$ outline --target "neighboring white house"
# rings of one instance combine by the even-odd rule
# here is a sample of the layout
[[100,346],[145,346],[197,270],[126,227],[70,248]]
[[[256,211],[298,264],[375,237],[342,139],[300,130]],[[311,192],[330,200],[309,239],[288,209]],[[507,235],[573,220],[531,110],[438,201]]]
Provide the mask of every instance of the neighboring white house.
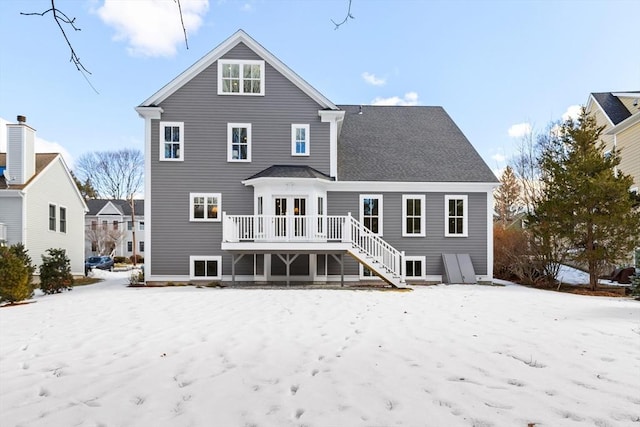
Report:
[[6,138],[6,153],[0,153],[0,240],[9,245],[23,243],[34,264],[38,267],[42,262],[42,256],[50,248],[64,248],[70,261],[72,275],[84,275],[84,225],[83,221],[87,207],[61,154],[57,153],[35,153],[35,130],[26,124],[25,116],[18,116],[18,124],[8,123],[2,132]]
[[107,255],[131,257],[134,253],[144,257],[144,200],[134,199],[133,209],[129,200],[111,199],[95,199],[86,201],[89,209],[85,217],[85,256],[100,255]]

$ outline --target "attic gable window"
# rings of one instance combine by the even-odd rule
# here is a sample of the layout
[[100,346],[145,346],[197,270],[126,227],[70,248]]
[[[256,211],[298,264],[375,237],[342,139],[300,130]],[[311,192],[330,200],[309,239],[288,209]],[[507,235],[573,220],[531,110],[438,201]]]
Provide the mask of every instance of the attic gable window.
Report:
[[180,161],[184,160],[183,150],[184,142],[184,122],[160,122],[160,161]]
[[218,60],[218,95],[253,95],[260,96],[264,95],[264,87],[265,65],[263,60],[221,60]]

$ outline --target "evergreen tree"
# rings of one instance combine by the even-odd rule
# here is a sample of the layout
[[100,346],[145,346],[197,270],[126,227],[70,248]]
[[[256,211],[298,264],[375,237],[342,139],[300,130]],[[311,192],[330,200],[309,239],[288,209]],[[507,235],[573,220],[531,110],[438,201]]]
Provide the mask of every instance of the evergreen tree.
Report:
[[59,293],[66,289],[71,291],[73,283],[73,276],[71,275],[70,262],[64,249],[47,249],[47,255],[42,255],[42,264],[40,267],[40,289],[46,294]]
[[33,264],[31,258],[28,254],[28,250],[25,248],[24,244],[20,242],[13,245],[10,248],[14,255],[16,255],[28,269],[28,283],[32,284],[33,275],[34,275],[36,268]]
[[20,257],[15,254],[11,247],[0,246],[0,302],[8,301],[12,303],[18,302],[30,298],[33,294],[33,287],[30,280],[30,272],[29,268]]
[[86,200],[93,199],[97,199],[98,197],[97,193],[91,182],[88,177],[83,184],[71,170],[71,174],[76,185],[82,196]]
[[572,249],[574,259],[585,264],[588,268],[591,289],[596,289],[598,277],[607,263],[614,263],[625,258],[640,240],[640,212],[634,208],[634,196],[629,190],[633,182],[631,177],[616,169],[620,162],[619,154],[615,149],[607,156],[603,155],[604,143],[599,139],[604,127],[598,127],[594,117],[588,115],[583,107],[580,117],[575,121],[570,119],[564,122],[557,133],[546,146],[540,158],[543,192],[535,207],[535,212],[529,216],[530,226],[549,247],[566,246]]
[[504,226],[514,218],[514,214],[517,210],[520,197],[521,187],[512,168],[508,165],[500,177],[500,185],[496,190],[494,194],[496,205],[496,210],[500,220]]

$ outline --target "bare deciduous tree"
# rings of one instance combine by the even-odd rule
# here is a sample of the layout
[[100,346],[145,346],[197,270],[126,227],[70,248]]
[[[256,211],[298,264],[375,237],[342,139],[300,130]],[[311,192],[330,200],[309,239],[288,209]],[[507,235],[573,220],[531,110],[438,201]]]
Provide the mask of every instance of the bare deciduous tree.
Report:
[[119,151],[92,152],[85,154],[78,159],[75,170],[76,174],[83,182],[88,180],[95,190],[99,198],[124,199],[130,199],[134,195],[141,192],[143,186],[144,168],[144,161],[142,153],[138,150],[132,149],[123,149]]
[[336,30],[342,25],[346,23],[349,19],[355,19],[355,17],[351,14],[351,10],[352,0],[348,0],[348,5],[347,12],[345,17],[340,23],[336,23],[332,18],[331,22],[335,25]]
[[85,235],[86,240],[95,244],[97,249],[98,255],[110,255],[125,236],[126,232],[121,228],[117,228],[106,226],[102,224],[90,228]]
[[[87,74],[91,74],[81,61],[74,48],[65,30],[65,26],[67,26],[75,31],[81,31],[81,28],[76,26],[76,17],[71,18],[64,12],[57,8],[55,0],[50,0],[51,4],[50,8],[42,12],[21,12],[21,15],[30,16],[36,15],[39,16],[51,15],[54,21],[59,28],[70,50],[70,60],[82,74],[94,91],[98,92],[88,79]],[[174,0],[178,8],[178,12],[184,35],[186,48],[188,49],[188,43],[186,27],[185,28],[180,0]]]

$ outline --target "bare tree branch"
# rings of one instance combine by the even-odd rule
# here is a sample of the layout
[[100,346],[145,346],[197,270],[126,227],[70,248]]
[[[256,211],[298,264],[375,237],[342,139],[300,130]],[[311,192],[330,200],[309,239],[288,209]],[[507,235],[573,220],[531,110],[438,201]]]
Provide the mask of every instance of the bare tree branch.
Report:
[[355,17],[351,14],[351,10],[352,0],[348,0],[348,8],[347,13],[344,19],[344,20],[339,23],[336,23],[332,18],[331,22],[335,25],[335,30],[337,30],[340,26],[344,24],[350,19],[355,19]]
[[75,18],[70,18],[63,12],[56,7],[55,0],[51,0],[51,8],[40,13],[34,12],[29,13],[21,12],[20,15],[31,16],[35,15],[44,16],[49,13],[51,13],[65,40],[70,50],[70,61],[75,65],[77,70],[81,73],[87,82],[97,94],[98,92],[89,80],[86,74],[92,74],[82,63],[71,43],[64,29],[63,24],[69,25],[74,31],[80,31],[82,30],[75,25]]
[[175,0],[177,3],[179,11],[181,23],[182,25],[184,36],[186,48],[187,50],[189,49],[187,35],[186,28],[184,24],[183,13],[182,13],[180,0]]

